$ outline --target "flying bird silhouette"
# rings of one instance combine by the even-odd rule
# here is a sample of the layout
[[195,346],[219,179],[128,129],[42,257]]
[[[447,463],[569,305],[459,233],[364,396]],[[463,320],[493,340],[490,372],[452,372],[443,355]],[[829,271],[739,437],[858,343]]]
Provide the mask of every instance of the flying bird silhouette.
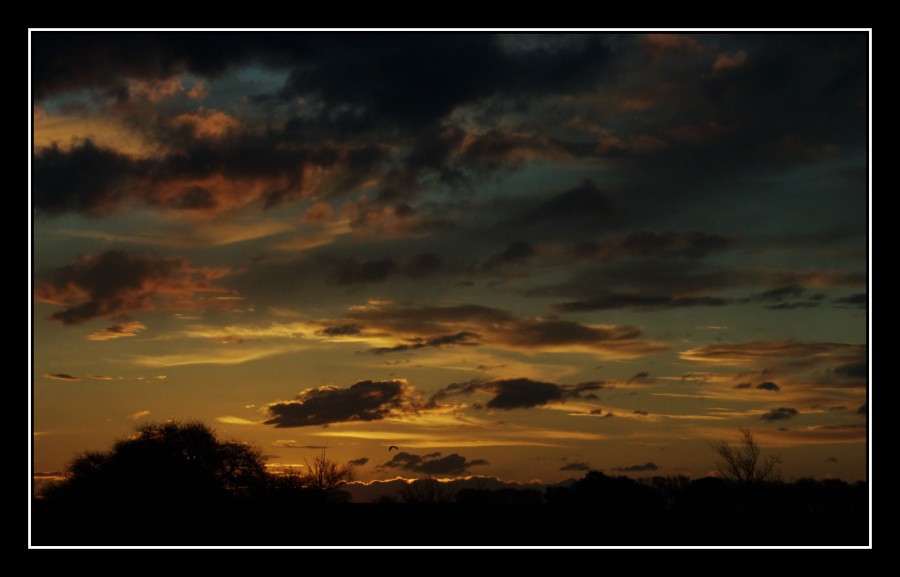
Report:
[[397,446],[393,445],[392,445],[387,449],[390,451],[394,449],[400,450],[399,449]]

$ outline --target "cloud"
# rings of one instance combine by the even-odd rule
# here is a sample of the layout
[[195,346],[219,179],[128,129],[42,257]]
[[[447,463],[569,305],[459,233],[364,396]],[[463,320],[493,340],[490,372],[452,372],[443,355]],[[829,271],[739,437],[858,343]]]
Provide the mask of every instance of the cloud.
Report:
[[[330,202],[329,196],[373,188],[380,204],[402,206],[432,183],[457,191],[470,187],[473,179],[532,162],[564,163],[574,158],[648,159],[630,175],[617,161],[607,165],[610,191],[601,196],[615,198],[619,217],[692,209],[722,188],[709,185],[716,180],[739,185],[742,176],[774,161],[808,163],[817,151],[865,149],[865,100],[867,85],[865,36],[844,34],[722,37],[544,34],[517,39],[507,34],[345,34],[331,35],[243,33],[121,33],[113,40],[96,33],[37,32],[32,34],[32,80],[36,103],[72,101],[86,109],[118,115],[126,130],[142,134],[154,157],[109,157],[98,164],[111,169],[80,174],[74,157],[58,170],[47,161],[35,175],[52,181],[36,187],[36,204],[59,213],[70,210],[110,211],[137,198],[157,207],[206,213],[315,197],[316,202]],[[532,214],[540,223],[576,222],[575,228],[608,223],[612,206],[578,191]],[[244,99],[240,106],[219,105],[228,91],[237,91]],[[235,79],[249,69],[255,77],[252,90]],[[249,111],[233,129],[223,115]],[[373,79],[360,91],[359,78]],[[785,119],[773,128],[768,118]],[[196,120],[172,122],[185,115]]]
[[588,471],[592,469],[586,462],[580,461],[572,461],[560,467],[559,471]]
[[140,332],[146,329],[146,326],[139,322],[135,321],[128,321],[116,324],[89,335],[87,339],[99,341],[110,340],[126,337],[132,337],[136,335]]
[[752,383],[741,383],[734,385],[733,389],[734,388],[737,389],[748,389],[752,387]]
[[346,324],[342,325],[338,325],[324,328],[318,333],[326,336],[348,336],[357,335],[362,332],[362,326],[355,324]]
[[432,252],[425,252],[416,256],[403,267],[403,272],[409,276],[415,278],[427,277],[432,275],[441,270],[443,266],[443,260]]
[[836,367],[834,370],[835,373],[843,377],[859,379],[866,379],[868,376],[868,361],[862,361],[860,362],[849,363]]
[[743,51],[739,51],[735,53],[725,54],[719,54],[713,64],[713,68],[714,72],[719,72],[739,67],[745,64],[747,57],[746,53]]
[[53,380],[72,381],[80,381],[81,379],[72,375],[64,373],[45,373],[44,376],[45,378]]
[[760,420],[770,421],[787,420],[799,414],[799,411],[793,408],[781,407],[782,408],[773,409],[760,416]]
[[535,255],[534,247],[528,242],[522,240],[518,240],[508,245],[506,249],[490,257],[483,267],[487,270],[491,270],[501,266],[512,264],[519,264],[523,263]]
[[678,52],[682,51],[693,52],[699,52],[703,50],[702,46],[693,36],[684,34],[654,33],[644,34],[644,41],[646,46],[652,50],[662,53],[667,52]]
[[369,458],[363,457],[361,458],[353,459],[349,461],[348,462],[349,465],[354,466],[362,466],[369,462]]
[[601,190],[590,180],[584,180],[580,185],[566,190],[547,200],[538,205],[533,211],[526,216],[526,222],[534,224],[551,223],[565,221],[569,227],[573,222],[576,224],[606,222],[610,221],[614,215],[613,205],[609,198],[608,194]]
[[678,232],[669,231],[665,232],[641,231],[613,237],[603,242],[591,241],[581,242],[573,245],[567,250],[571,255],[580,258],[594,258],[609,262],[629,258],[639,257],[644,258],[653,257],[698,259],[712,253],[730,249],[738,243],[737,238],[698,231]]
[[845,297],[835,299],[834,302],[838,304],[852,306],[860,308],[868,308],[868,293],[858,293]]
[[443,335],[426,340],[420,339],[414,339],[410,344],[402,344],[389,347],[381,347],[372,349],[367,352],[375,354],[381,354],[406,351],[427,348],[439,348],[445,346],[478,346],[479,335],[468,332],[461,332],[451,335]]
[[347,388],[340,388],[332,385],[303,390],[294,400],[269,403],[265,408],[269,418],[263,423],[280,428],[320,425],[325,426],[333,423],[357,421],[374,421],[409,413],[413,413],[422,408],[416,401],[414,390],[404,381],[392,380],[390,381],[360,381]]
[[128,414],[128,418],[134,420],[138,420],[151,414],[152,413],[148,410],[143,410],[135,412],[129,415]]
[[450,345],[471,344],[505,349],[592,353],[613,358],[631,358],[664,351],[670,348],[663,343],[640,339],[642,332],[638,327],[613,325],[588,325],[566,320],[538,318],[520,318],[500,309],[470,304],[442,307],[396,307],[387,302],[351,308],[344,317],[315,321],[323,327],[358,325],[362,331],[352,339],[377,344],[373,352],[384,353]]
[[737,366],[753,365],[779,362],[786,363],[835,362],[856,357],[865,352],[865,347],[861,345],[821,342],[804,342],[786,339],[773,339],[771,340],[759,340],[734,343],[715,343],[701,346],[678,353],[681,359],[704,363],[710,363]]
[[868,415],[868,411],[867,404],[864,404],[860,406],[856,412],[857,415],[862,415],[866,416]]
[[428,455],[421,456],[405,452],[398,452],[389,460],[378,467],[382,468],[397,469],[431,475],[461,475],[468,472],[468,468],[490,464],[485,460],[481,459],[470,460],[456,453],[448,455],[442,457],[440,452],[432,453]]
[[438,256],[431,252],[426,252],[417,255],[404,264],[399,263],[394,259],[389,257],[377,259],[360,259],[353,257],[338,260],[333,264],[334,269],[331,278],[332,282],[343,285],[351,285],[382,282],[391,276],[401,274],[414,279],[429,277],[439,272],[443,267],[443,262]]
[[650,373],[647,371],[640,371],[634,375],[627,380],[625,384],[640,384],[651,383],[654,381],[650,377]]
[[574,312],[628,308],[650,310],[672,308],[684,308],[702,306],[722,306],[730,303],[730,299],[708,296],[697,296],[675,297],[663,295],[643,294],[610,293],[605,295],[583,300],[573,301],[551,305],[552,310],[560,312]]
[[35,208],[49,214],[57,215],[67,212],[83,212],[96,215],[105,215],[113,212],[126,197],[133,180],[132,175],[136,169],[136,161],[129,156],[111,149],[98,146],[90,140],[85,140],[69,150],[64,150],[56,143],[36,151],[32,163],[32,202]]
[[235,425],[256,425],[259,423],[257,421],[249,420],[244,418],[232,416],[222,416],[215,419],[216,421],[224,424]]
[[277,440],[272,443],[272,445],[280,448],[301,449],[312,449],[319,450],[326,449],[326,446],[312,445],[306,445],[302,444],[295,440]]
[[40,301],[65,306],[50,317],[67,325],[79,324],[97,317],[116,316],[137,311],[186,309],[213,306],[217,301],[204,298],[211,294],[221,294],[228,291],[212,283],[233,272],[226,269],[193,266],[187,259],[179,257],[165,258],[130,254],[119,250],[110,250],[96,255],[86,255],[65,266],[44,273],[40,282],[36,283],[35,298]]
[[826,460],[829,462],[837,463],[838,461],[839,460],[835,457],[830,457]]
[[780,391],[780,387],[776,383],[769,381],[765,381],[756,385],[756,389],[762,390],[775,391],[775,392]]
[[338,263],[334,273],[333,280],[338,284],[348,285],[383,281],[392,273],[396,270],[398,266],[396,262],[390,258],[386,258],[374,260],[359,260],[355,258],[348,258]]
[[475,380],[465,383],[453,383],[433,395],[431,401],[432,403],[452,396],[479,393],[486,393],[494,396],[485,404],[486,408],[505,410],[535,407],[574,398],[595,398],[593,391],[604,388],[604,382],[588,382],[571,385],[562,385],[523,378],[488,381]]
[[613,468],[612,470],[616,471],[627,472],[638,472],[655,471],[659,469],[659,466],[652,462],[648,462],[644,464],[637,464],[628,466],[620,467]]

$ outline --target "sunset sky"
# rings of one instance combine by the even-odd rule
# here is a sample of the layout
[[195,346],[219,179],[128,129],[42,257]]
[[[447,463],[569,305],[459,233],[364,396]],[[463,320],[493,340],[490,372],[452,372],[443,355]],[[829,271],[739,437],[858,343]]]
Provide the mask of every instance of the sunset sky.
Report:
[[485,475],[508,481],[558,482],[593,469],[632,476],[710,474],[716,458],[708,444],[750,428],[766,452],[781,454],[784,477],[867,479],[868,307],[870,35],[866,33],[589,33],[31,32],[32,391],[34,475],[52,477],[82,450],[104,450],[146,421],[200,419],[224,437],[256,443],[274,466],[302,463],[326,446],[330,459],[355,463],[358,480]]

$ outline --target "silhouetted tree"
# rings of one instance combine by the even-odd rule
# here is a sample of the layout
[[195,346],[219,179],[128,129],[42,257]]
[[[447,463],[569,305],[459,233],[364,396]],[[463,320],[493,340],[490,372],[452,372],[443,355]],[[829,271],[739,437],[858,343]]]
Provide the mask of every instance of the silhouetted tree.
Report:
[[711,447],[719,457],[716,465],[719,472],[725,479],[745,484],[775,481],[780,480],[780,472],[776,468],[781,462],[780,457],[776,455],[762,456],[760,447],[756,443],[751,431],[742,428],[740,444],[732,447],[726,440],[711,443]]
[[109,452],[85,452],[74,459],[68,466],[66,479],[46,492],[48,498],[75,498],[110,502],[126,497],[129,501],[148,504],[173,501],[190,502],[206,501],[220,497],[246,496],[264,488],[267,475],[260,449],[235,441],[220,441],[212,429],[199,421],[169,422],[140,425],[131,437],[117,441]]
[[305,470],[302,476],[302,483],[304,488],[319,494],[327,500],[334,501],[344,501],[349,500],[349,493],[339,490],[341,486],[353,480],[354,474],[352,466],[345,464],[339,464],[327,458],[324,448],[321,453],[311,460],[304,460]]

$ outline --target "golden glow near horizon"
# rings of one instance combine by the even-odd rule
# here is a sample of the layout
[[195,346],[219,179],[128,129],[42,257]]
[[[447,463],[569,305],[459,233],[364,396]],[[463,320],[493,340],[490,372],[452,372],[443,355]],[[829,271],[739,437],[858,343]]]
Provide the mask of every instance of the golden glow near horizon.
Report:
[[[324,51],[321,36],[296,33],[299,52],[236,32],[207,35],[216,65],[165,35],[32,35],[33,366],[34,471],[51,479],[80,451],[105,449],[146,421],[201,419],[225,437],[257,444],[275,469],[295,466],[324,448],[333,459],[354,464],[357,481],[481,475],[511,481],[557,482],[592,468],[627,475],[707,475],[714,467],[709,443],[751,428],[763,449],[782,454],[784,477],[866,479],[869,408],[867,123],[866,42],[851,35],[538,34],[515,43],[491,35],[444,36],[421,55],[414,36],[373,35],[366,51],[349,37],[333,37]],[[383,80],[362,83],[358,71],[369,70]],[[414,457],[397,460],[390,444]],[[773,76],[770,61],[785,67]]]

